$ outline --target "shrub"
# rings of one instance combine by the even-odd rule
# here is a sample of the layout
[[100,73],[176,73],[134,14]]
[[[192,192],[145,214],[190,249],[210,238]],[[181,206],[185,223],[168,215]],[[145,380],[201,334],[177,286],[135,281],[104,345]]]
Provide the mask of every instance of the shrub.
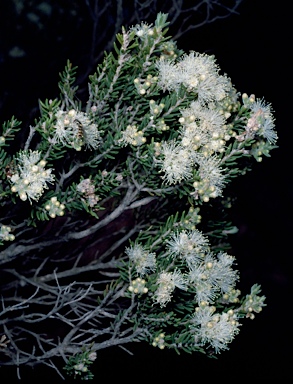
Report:
[[254,284],[249,292],[243,295],[238,288],[239,272],[235,269],[236,258],[230,254],[229,237],[238,231],[229,218],[229,211],[233,205],[233,180],[247,172],[276,146],[277,139],[272,108],[264,99],[238,92],[227,75],[222,73],[214,57],[193,51],[185,54],[168,34],[167,14],[158,13],[154,24],[141,23],[120,32],[112,53],[106,53],[103,61],[89,78],[87,103],[83,104],[76,96],[75,80],[77,69],[69,60],[60,77],[58,99],[40,101],[40,115],[30,127],[25,140],[20,121],[13,117],[2,125],[0,156],[1,162],[1,201],[0,251],[2,304],[0,323],[2,329],[1,350],[2,364],[15,366],[45,364],[53,368],[63,377],[62,363],[68,375],[90,380],[93,376],[89,368],[96,357],[96,350],[143,341],[161,349],[168,348],[179,352],[197,352],[213,356],[229,348],[245,318],[252,319],[266,304],[259,284]]

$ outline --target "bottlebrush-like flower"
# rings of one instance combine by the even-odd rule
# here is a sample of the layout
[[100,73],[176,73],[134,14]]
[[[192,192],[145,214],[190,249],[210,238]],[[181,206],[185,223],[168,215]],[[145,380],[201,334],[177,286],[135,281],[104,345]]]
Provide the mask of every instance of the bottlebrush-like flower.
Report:
[[182,118],[178,120],[182,123],[183,127],[181,134],[182,142],[185,146],[189,145],[194,150],[198,149],[202,152],[207,152],[210,156],[215,152],[223,152],[226,141],[230,139],[230,137],[226,123],[226,116],[214,107],[209,108],[203,106],[197,101],[190,103],[190,107],[181,111]]
[[158,287],[153,297],[153,300],[162,307],[166,306],[167,303],[171,300],[173,292],[176,287],[183,290],[187,290],[187,281],[184,275],[181,274],[181,272],[176,270],[172,272],[166,272],[164,271],[159,274],[157,281]]
[[220,159],[215,156],[210,156],[206,157],[197,153],[194,155],[196,163],[199,165],[199,172],[200,180],[193,183],[193,185],[195,188],[195,194],[196,198],[200,197],[203,201],[207,202],[210,198],[214,198],[222,195],[222,191],[225,185],[225,177],[224,170],[220,166]]
[[203,301],[210,303],[213,303],[216,296],[220,291],[223,294],[229,292],[233,289],[238,278],[238,272],[231,268],[235,259],[235,258],[223,252],[218,253],[217,258],[212,252],[208,252],[201,262],[195,263],[191,266],[189,274],[189,280],[196,288],[196,299],[199,305]]
[[17,171],[11,176],[10,181],[12,184],[11,191],[19,194],[20,199],[24,201],[28,199],[37,201],[43,193],[44,189],[48,188],[47,183],[52,183],[54,180],[54,175],[52,175],[52,169],[45,169],[46,161],[41,159],[41,153],[38,151],[33,151],[29,150],[28,152],[24,151],[19,153],[18,157],[16,158],[17,164]]
[[239,333],[239,323],[236,314],[232,310],[221,314],[215,312],[215,307],[206,305],[202,305],[197,307],[191,322],[191,331],[194,335],[194,340],[197,345],[203,345],[208,344],[214,349],[217,354],[224,350],[228,349],[227,345],[234,339],[235,335]]
[[192,166],[193,162],[188,149],[182,146],[174,140],[170,142],[163,142],[160,149],[163,158],[157,160],[157,164],[161,167],[161,171],[164,172],[163,179],[169,184],[174,184],[184,180],[192,178]]
[[101,138],[97,125],[92,122],[88,117],[86,113],[78,111],[71,109],[73,110],[65,111],[59,110],[56,114],[57,120],[54,127],[55,129],[55,133],[53,139],[50,139],[52,143],[60,142],[64,145],[68,145],[74,148],[75,150],[80,151],[83,145],[91,149],[96,149],[100,146]]
[[122,138],[119,139],[118,142],[122,146],[130,144],[134,146],[139,146],[145,143],[147,139],[143,136],[143,132],[138,130],[136,125],[128,125],[125,130],[125,131],[122,132]]
[[195,263],[202,259],[205,254],[209,249],[209,241],[199,230],[195,229],[191,231],[186,231],[184,230],[180,232],[174,233],[171,235],[170,239],[166,241],[166,244],[170,255],[174,257],[179,257],[185,260],[188,266],[191,267]]
[[142,276],[146,274],[151,271],[155,271],[156,267],[156,257],[155,253],[151,253],[142,246],[143,245],[138,244],[134,244],[133,246],[127,247],[125,251],[129,258],[132,262],[133,263],[138,274]]
[[250,105],[251,112],[252,112],[247,124],[247,128],[251,131],[252,130],[256,131],[257,134],[263,137],[271,144],[275,144],[278,138],[277,134],[274,129],[275,127],[274,118],[272,112],[271,105],[266,103],[264,100],[257,99],[255,102]]
[[178,91],[182,83],[188,91],[196,93],[198,101],[202,104],[214,101],[217,102],[225,98],[233,87],[232,86],[230,79],[225,76],[219,75],[219,68],[213,57],[206,54],[202,54],[197,52],[192,52],[188,55],[186,54],[176,63],[172,60],[168,60],[162,59],[157,62],[157,68],[159,72],[158,79],[158,84],[162,89],[171,91],[174,90]]

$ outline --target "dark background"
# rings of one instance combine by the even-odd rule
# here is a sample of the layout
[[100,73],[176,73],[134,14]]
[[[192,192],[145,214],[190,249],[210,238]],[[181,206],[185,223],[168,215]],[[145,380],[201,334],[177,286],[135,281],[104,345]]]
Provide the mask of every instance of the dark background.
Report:
[[[198,381],[220,379],[228,381],[242,379],[247,382],[274,380],[283,383],[292,378],[291,369],[292,354],[291,350],[292,336],[291,304],[292,300],[292,200],[293,196],[292,169],[292,71],[291,47],[292,42],[291,15],[287,4],[263,0],[244,0],[238,9],[239,13],[194,30],[180,38],[178,46],[186,51],[192,50],[214,54],[221,68],[232,80],[237,90],[242,93],[255,94],[257,98],[263,98],[273,106],[278,136],[278,149],[271,150],[271,158],[264,158],[262,163],[256,163],[252,171],[235,182],[235,189],[238,199],[231,218],[240,230],[232,240],[233,254],[237,259],[243,293],[248,292],[253,283],[261,284],[263,293],[266,297],[267,307],[253,320],[246,320],[239,334],[230,345],[230,351],[222,352],[216,360],[199,355],[179,355],[167,350],[162,351],[140,344],[132,347],[133,357],[120,349],[111,349],[99,352],[94,370],[95,378],[93,382],[102,382],[120,379],[159,381],[173,379]],[[58,95],[58,73],[64,68],[67,58],[82,68],[86,68],[89,31],[85,25],[79,28],[57,25],[55,33],[60,35],[59,43],[52,44],[53,37],[24,27],[19,31],[22,20],[15,20],[10,12],[9,1],[1,0],[0,13],[1,17],[0,38],[0,121],[4,121],[14,115],[27,125],[36,113],[39,99],[52,98]],[[15,45],[24,46],[27,55],[16,58],[8,55],[9,48]],[[44,377],[44,368],[24,371],[23,379]],[[14,378],[14,374],[0,366],[0,374],[9,374],[9,383]],[[80,8],[82,17],[88,17],[85,10]],[[2,375],[1,382],[8,382]]]

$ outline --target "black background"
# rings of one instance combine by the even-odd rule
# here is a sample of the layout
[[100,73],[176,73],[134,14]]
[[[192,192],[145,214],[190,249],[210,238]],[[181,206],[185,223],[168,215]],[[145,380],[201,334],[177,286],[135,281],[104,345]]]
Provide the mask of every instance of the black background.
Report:
[[[292,39],[291,18],[288,4],[258,0],[244,0],[238,10],[239,14],[202,27],[183,36],[178,43],[179,48],[214,54],[220,67],[228,74],[238,91],[264,99],[273,106],[279,147],[271,152],[271,158],[264,158],[262,163],[256,163],[253,170],[235,183],[238,200],[233,213],[233,220],[240,230],[234,237],[232,242],[240,273],[242,288],[248,291],[253,283],[260,283],[268,306],[253,320],[246,320],[239,334],[230,345],[230,350],[221,353],[217,360],[198,355],[179,355],[167,350],[161,351],[142,344],[132,346],[133,357],[120,349],[111,349],[99,352],[94,370],[95,378],[93,382],[103,382],[120,379],[127,380],[149,380],[160,382],[172,379],[199,381],[220,379],[227,382],[243,379],[247,382],[274,380],[283,383],[292,378],[291,367],[292,322],[291,318],[292,288],[292,202],[293,198],[292,167],[292,62],[291,55]],[[64,49],[54,50],[47,41],[46,48],[30,36],[31,53],[27,59],[11,60],[6,55],[7,44],[12,41],[11,26],[5,18],[6,9],[1,15],[3,20],[0,38],[0,117],[1,123],[13,114],[23,121],[31,119],[31,111],[37,104],[38,99],[54,97],[57,92],[58,72],[63,69],[68,55],[74,63],[83,65],[82,57],[84,50],[83,35],[75,36],[73,31],[74,44]],[[42,378],[46,369],[24,370],[23,379]],[[4,375],[9,374],[9,383],[15,377],[13,372],[0,366],[1,383],[8,382]],[[50,378],[56,375],[51,371]]]

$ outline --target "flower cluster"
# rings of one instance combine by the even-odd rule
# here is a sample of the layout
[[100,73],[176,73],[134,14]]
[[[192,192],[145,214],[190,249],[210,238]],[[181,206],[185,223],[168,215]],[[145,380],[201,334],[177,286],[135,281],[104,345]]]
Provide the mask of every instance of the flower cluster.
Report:
[[154,303],[160,304],[161,307],[165,307],[167,303],[171,301],[173,293],[176,287],[180,289],[187,290],[187,282],[184,275],[180,271],[176,270],[172,272],[168,272],[164,271],[159,274],[157,281],[157,288],[153,296]]
[[129,258],[129,259],[134,265],[137,273],[142,276],[151,271],[154,271],[156,268],[156,257],[155,253],[150,252],[144,248],[141,244],[135,244],[125,249],[126,254]]
[[139,38],[143,40],[150,36],[153,36],[154,32],[153,25],[145,22],[143,22],[141,23],[131,27],[131,30],[135,32],[135,33]]
[[164,333],[160,333],[159,335],[154,337],[152,344],[152,346],[157,347],[162,350],[163,349],[165,348],[165,335]]
[[157,104],[155,100],[151,99],[149,103],[150,107],[150,111],[151,115],[157,116],[162,112],[165,105],[162,103]]
[[138,93],[142,96],[150,94],[150,93],[153,89],[157,83],[158,78],[155,76],[150,75],[152,74],[148,74],[146,78],[135,78],[134,80],[134,84]]
[[[239,333],[240,324],[238,319],[244,315],[248,318],[253,319],[255,314],[261,311],[264,304],[265,297],[259,295],[261,288],[257,285],[253,286],[250,294],[240,303],[239,296],[241,292],[234,287],[239,279],[239,272],[233,268],[236,258],[222,251],[216,253],[212,251],[207,237],[195,228],[192,230],[182,229],[172,233],[165,240],[166,251],[163,256],[165,261],[169,258],[168,269],[159,271],[154,280],[153,272],[159,269],[160,258],[152,258],[152,268],[144,269],[145,279],[138,278],[130,282],[129,291],[136,293],[148,293],[154,303],[167,311],[177,289],[176,297],[180,296],[180,291],[191,292],[195,306],[193,315],[189,318],[190,331],[193,336],[194,346],[210,345],[218,354],[221,350],[228,349],[227,345],[233,340],[235,335]],[[127,248],[126,253],[132,261],[139,263],[140,261],[146,263],[148,253],[141,245],[137,244],[133,247]],[[161,347],[165,346],[164,338],[157,336],[151,345]],[[236,305],[235,309],[226,309],[225,303]],[[221,307],[216,309],[219,302]],[[152,289],[147,289],[149,284]],[[137,269],[137,273],[142,272]]]
[[157,159],[157,165],[161,167],[161,172],[164,172],[163,179],[169,184],[174,184],[186,179],[190,179],[192,176],[192,159],[190,158],[189,151],[179,143],[175,141],[168,142],[163,142],[161,146],[160,151],[162,155],[162,159]]
[[174,233],[166,243],[168,253],[172,259],[178,259],[185,262],[187,269],[183,276],[177,269],[173,272],[163,272],[158,276],[157,283],[158,287],[154,295],[154,300],[162,306],[165,306],[171,299],[175,287],[186,290],[189,287],[196,287],[195,299],[198,304],[202,302],[213,303],[219,294],[224,294],[229,292],[234,288],[238,278],[238,272],[232,268],[235,258],[224,252],[220,252],[215,255],[210,249],[207,238],[200,231],[196,230],[188,232],[184,230],[179,233]]
[[221,195],[225,182],[225,176],[221,167],[221,160],[215,155],[225,151],[227,141],[234,135],[226,121],[230,116],[229,112],[224,113],[213,106],[209,108],[200,104],[199,100],[192,102],[188,108],[181,110],[181,116],[179,120],[181,127],[177,141],[162,142],[161,158],[157,160],[157,165],[161,167],[161,172],[164,172],[163,179],[170,184],[192,179],[195,170],[197,169],[200,179],[194,182],[195,191],[194,195],[197,199],[199,197],[204,201],[209,201],[210,198],[214,198]]
[[45,208],[51,218],[55,218],[57,216],[62,216],[64,215],[65,205],[60,203],[57,199],[58,198],[54,196],[45,204]]
[[197,260],[201,260],[209,249],[209,241],[199,230],[195,229],[190,231],[183,230],[181,231],[173,232],[166,241],[167,248],[170,255],[174,257],[182,259],[191,267]]
[[132,281],[128,288],[129,291],[134,293],[135,294],[144,294],[148,292],[148,288],[146,286],[146,282],[145,280],[138,277],[138,278]]
[[188,211],[186,216],[185,216],[184,220],[182,220],[180,224],[183,229],[188,231],[191,230],[191,231],[195,230],[197,225],[200,224],[202,218],[200,214],[199,215],[200,209],[199,207],[193,208],[195,207],[190,207]]
[[126,129],[122,132],[122,137],[118,141],[121,145],[125,145],[130,144],[134,146],[140,146],[146,142],[146,138],[143,136],[143,132],[139,130],[135,124],[131,125],[127,125]]
[[98,195],[96,195],[95,191],[95,187],[93,181],[89,178],[79,181],[81,182],[77,185],[77,191],[83,194],[86,199],[87,203],[90,207],[94,207],[100,199]]
[[0,242],[1,240],[8,241],[12,241],[16,238],[15,237],[14,235],[10,233],[12,229],[11,228],[11,227],[5,225],[1,225],[0,230]]
[[245,132],[244,132],[236,138],[241,141],[250,138],[254,138],[257,134],[264,139],[263,143],[264,145],[266,141],[270,144],[275,144],[278,138],[277,134],[275,131],[275,120],[272,113],[272,108],[270,104],[265,102],[263,99],[256,99],[254,94],[248,97],[248,95],[243,93],[242,97],[244,105],[249,108],[251,112],[250,117],[247,122]]
[[197,303],[205,302],[214,303],[215,299],[219,293],[226,293],[233,289],[238,279],[238,271],[232,268],[235,258],[223,252],[219,252],[216,256],[211,252],[208,252],[201,261],[194,262],[189,272],[189,280],[196,288],[196,294],[195,296]]
[[53,138],[51,140],[52,143],[60,142],[64,145],[67,145],[73,148],[77,151],[81,150],[82,146],[86,145],[85,146],[91,149],[96,149],[100,146],[101,138],[100,133],[96,124],[93,123],[85,112],[74,110],[76,109],[72,109],[68,111],[60,110],[56,112],[56,122],[54,126],[55,133]]
[[8,340],[6,335],[4,334],[3,334],[0,339],[0,351],[2,348],[2,350],[8,347],[8,345],[10,342],[10,340]]
[[198,100],[191,103],[189,107],[184,109],[181,111],[182,117],[179,118],[179,121],[182,126],[181,135],[182,144],[187,147],[192,151],[198,151],[206,157],[215,153],[220,153],[224,152],[226,143],[231,137],[232,132],[226,122],[230,115],[228,112],[224,113],[221,109],[217,109],[213,107],[207,108],[206,106],[202,106]]
[[210,157],[197,156],[197,161],[199,166],[198,171],[199,176],[200,180],[193,183],[195,190],[193,194],[196,198],[200,197],[203,202],[208,202],[210,198],[214,198],[222,195],[223,188],[225,185],[225,174],[223,170],[220,165],[220,159],[214,156]]
[[201,346],[208,344],[218,353],[222,350],[228,349],[227,344],[229,344],[239,332],[239,324],[237,315],[231,310],[220,314],[216,312],[216,308],[203,302],[201,305],[196,308],[195,313],[191,321],[191,332],[194,336],[194,343]]
[[230,79],[225,76],[219,74],[220,69],[212,56],[195,52],[190,52],[189,55],[185,54],[177,62],[167,59],[163,59],[158,61],[157,65],[159,73],[158,78],[158,86],[165,90],[173,91],[171,90],[179,91],[181,85],[184,85],[188,91],[196,93],[199,101],[202,105],[211,102],[218,102],[224,99],[232,86]]
[[54,180],[54,176],[52,173],[52,169],[45,169],[46,161],[41,159],[41,153],[38,151],[34,151],[31,150],[27,151],[20,152],[16,159],[17,163],[17,168],[14,174],[10,177],[10,181],[12,185],[11,192],[18,193],[21,200],[25,201],[28,199],[37,201],[43,193],[44,189],[48,188],[47,183],[52,183]]

